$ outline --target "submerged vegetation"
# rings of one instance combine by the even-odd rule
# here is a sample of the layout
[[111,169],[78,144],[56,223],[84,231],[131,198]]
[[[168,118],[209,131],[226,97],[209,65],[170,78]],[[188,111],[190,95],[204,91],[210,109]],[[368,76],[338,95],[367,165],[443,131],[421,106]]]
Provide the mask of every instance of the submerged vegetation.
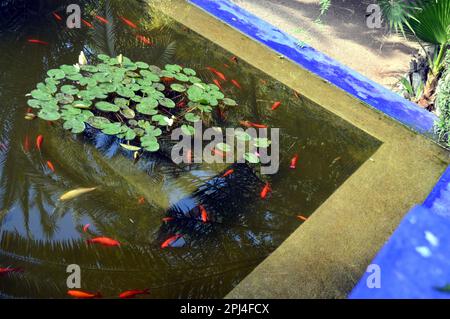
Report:
[[43,120],[52,121],[62,120],[64,129],[69,130],[73,133],[82,133],[88,125],[100,130],[105,134],[112,135],[129,142],[122,144],[127,149],[136,151],[142,148],[153,153],[161,148],[157,138],[179,126],[186,135],[194,135],[193,123],[211,116],[212,109],[238,105],[233,99],[226,98],[217,85],[204,83],[196,75],[196,71],[173,64],[166,65],[164,69],[142,62],[134,62],[120,54],[116,59],[103,54],[97,56],[98,64],[88,64],[82,52],[78,65],[63,65],[57,69],[52,69],[47,72],[48,77],[31,92],[28,105],[38,111],[37,116]]

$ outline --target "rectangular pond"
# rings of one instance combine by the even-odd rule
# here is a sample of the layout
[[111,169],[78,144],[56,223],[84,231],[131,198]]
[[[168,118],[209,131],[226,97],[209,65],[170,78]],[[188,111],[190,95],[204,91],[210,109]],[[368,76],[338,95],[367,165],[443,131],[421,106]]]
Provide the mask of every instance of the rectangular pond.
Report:
[[[66,267],[70,264],[80,265],[82,273],[82,289],[101,292],[104,297],[116,297],[122,290],[150,288],[149,298],[222,298],[229,292],[292,233],[380,147],[380,141],[309,100],[269,75],[177,22],[158,9],[143,10],[142,2],[108,1],[104,2],[87,1],[82,5],[83,19],[92,25],[83,24],[81,29],[69,29],[51,13],[61,8],[43,1],[42,7],[4,7],[11,19],[3,23],[0,33],[0,141],[1,145],[0,214],[0,267],[18,267],[24,271],[1,277],[0,296],[11,298],[66,298]],[[232,166],[209,164],[176,165],[163,153],[144,154],[135,165],[132,154],[119,146],[119,140],[92,130],[81,137],[72,135],[56,124],[48,124],[38,119],[28,121],[24,119],[27,108],[27,93],[45,78],[49,69],[76,63],[80,51],[84,51],[89,61],[102,53],[112,56],[122,54],[131,59],[162,67],[167,64],[178,64],[195,70],[202,81],[212,83],[218,77],[207,68],[219,69],[227,79],[220,82],[224,94],[239,102],[206,124],[224,128],[241,126],[241,121],[249,121],[280,129],[280,169],[275,175],[261,175],[255,167],[247,164],[233,165],[234,173],[224,178],[223,173]],[[87,245],[86,240],[96,236],[113,237],[122,243],[119,248]],[[96,190],[67,202],[58,201],[59,196],[71,189],[94,186]],[[174,234],[184,235],[173,248],[161,249],[162,242]],[[198,204],[206,207],[210,220],[203,224]],[[261,199],[260,192],[268,181],[272,190],[266,199]],[[45,138],[40,151],[33,147],[38,134]],[[290,169],[290,161],[296,153],[299,157],[297,168]],[[120,16],[135,22],[138,28],[130,27]],[[107,25],[94,18],[95,13],[108,20]],[[275,111],[270,110],[275,100],[283,104]],[[54,172],[45,164],[52,161]],[[44,43],[28,42],[37,38]],[[91,224],[86,233],[82,227]]]

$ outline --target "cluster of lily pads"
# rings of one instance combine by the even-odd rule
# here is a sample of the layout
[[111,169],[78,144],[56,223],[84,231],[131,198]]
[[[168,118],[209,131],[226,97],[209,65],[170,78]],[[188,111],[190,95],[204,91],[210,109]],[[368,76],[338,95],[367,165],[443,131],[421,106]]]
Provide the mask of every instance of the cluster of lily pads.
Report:
[[[195,70],[174,64],[167,64],[164,69],[142,62],[134,62],[125,56],[112,57],[102,54],[97,56],[98,64],[88,64],[85,55],[81,53],[78,65],[63,65],[56,69],[52,69],[47,72],[47,78],[28,94],[31,98],[27,102],[29,106],[37,110],[37,116],[43,120],[52,121],[62,120],[64,129],[69,130],[73,133],[82,133],[89,125],[108,135],[113,135],[126,142],[125,147],[131,150],[144,150],[154,152],[160,149],[158,138],[171,128],[180,127],[185,134],[193,135],[195,131],[193,125],[216,107],[234,106],[238,104],[232,99],[226,98],[217,85],[204,83],[197,75]],[[226,151],[227,145],[223,145],[222,149]]]

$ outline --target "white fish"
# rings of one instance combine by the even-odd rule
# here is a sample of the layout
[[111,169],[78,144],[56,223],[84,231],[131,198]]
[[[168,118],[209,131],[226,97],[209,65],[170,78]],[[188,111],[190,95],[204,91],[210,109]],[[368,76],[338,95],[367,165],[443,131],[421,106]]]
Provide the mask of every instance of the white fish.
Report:
[[97,187],[94,187],[90,188],[78,188],[67,192],[60,196],[59,200],[62,201],[66,201],[77,197],[88,192],[94,191],[96,188]]

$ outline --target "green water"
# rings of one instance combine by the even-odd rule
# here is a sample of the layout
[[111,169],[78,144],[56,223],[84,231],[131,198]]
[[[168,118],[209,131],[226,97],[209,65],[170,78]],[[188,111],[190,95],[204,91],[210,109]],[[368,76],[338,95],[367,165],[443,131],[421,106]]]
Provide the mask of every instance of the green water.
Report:
[[[86,27],[70,30],[52,16],[56,9],[63,16],[65,1],[5,1],[0,13],[5,18],[0,25],[0,267],[20,267],[25,271],[0,277],[0,298],[67,298],[66,267],[70,264],[78,264],[82,270],[81,289],[89,291],[100,291],[104,297],[116,297],[122,290],[150,288],[150,294],[141,298],[196,298],[223,297],[303,223],[296,216],[309,216],[379,147],[379,142],[316,105],[294,95],[292,90],[241,60],[236,63],[230,60],[232,54],[164,16],[161,12],[149,10],[140,1],[110,1],[111,13],[104,13],[104,6],[94,1],[85,1],[82,7],[83,17],[96,27],[92,30]],[[201,164],[177,166],[161,154],[145,155],[135,166],[130,155],[119,148],[118,141],[92,131],[84,137],[73,136],[54,125],[49,125],[40,120],[26,121],[24,117],[27,108],[25,95],[44,79],[47,70],[63,64],[75,64],[81,49],[88,55],[102,53],[112,55],[122,53],[130,58],[161,66],[167,63],[177,63],[197,70],[203,81],[212,82],[214,75],[204,68],[211,66],[223,72],[227,78],[238,80],[243,89],[238,89],[229,82],[222,84],[225,94],[237,100],[240,106],[229,109],[224,122],[210,124],[225,127],[238,127],[241,120],[263,123],[280,130],[280,170],[276,175],[262,176],[245,165],[235,166],[235,173],[228,179],[219,178],[226,166]],[[98,186],[97,190],[67,202],[58,202],[60,195],[73,188]],[[96,236],[109,236],[123,243],[121,247],[106,247],[86,244],[86,240]],[[173,248],[160,249],[161,243],[176,232],[184,235]],[[107,29],[88,15],[92,10],[109,19],[111,28]],[[205,224],[200,221],[197,207],[200,202],[207,208],[211,221]],[[259,194],[266,181],[270,182],[273,190],[266,200],[261,200]],[[138,23],[139,31],[124,25],[117,16],[123,16]],[[38,134],[45,136],[41,153],[35,149],[34,142]],[[136,34],[148,36],[153,44],[148,46],[136,40]],[[297,152],[299,156],[297,169],[289,169],[290,160]],[[29,37],[46,41],[48,46],[26,42]],[[274,101],[282,101],[282,106],[274,112],[269,109]],[[51,172],[45,164],[48,159],[55,165],[55,173]],[[161,219],[167,215],[177,218],[165,224]],[[87,222],[92,225],[86,234],[81,229]],[[23,144],[27,137],[30,145],[28,151]],[[140,196],[146,200],[142,205],[138,201]]]

